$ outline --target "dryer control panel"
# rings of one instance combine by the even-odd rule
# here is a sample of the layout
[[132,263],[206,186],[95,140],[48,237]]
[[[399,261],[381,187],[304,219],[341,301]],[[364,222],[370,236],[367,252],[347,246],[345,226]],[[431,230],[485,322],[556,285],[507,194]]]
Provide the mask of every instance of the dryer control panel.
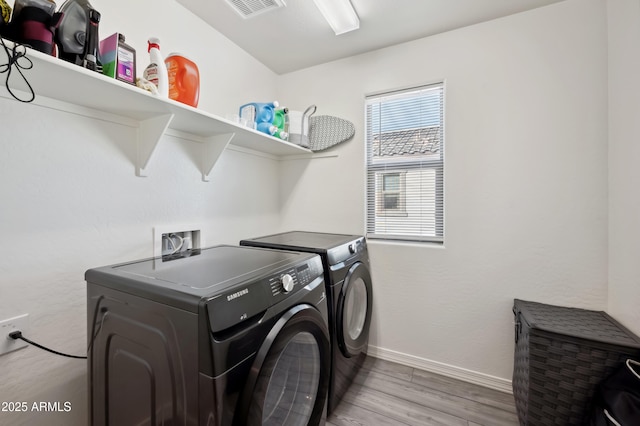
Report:
[[327,258],[329,265],[337,265],[355,256],[362,256],[366,249],[366,241],[364,237],[360,237],[351,241],[332,248],[327,251]]

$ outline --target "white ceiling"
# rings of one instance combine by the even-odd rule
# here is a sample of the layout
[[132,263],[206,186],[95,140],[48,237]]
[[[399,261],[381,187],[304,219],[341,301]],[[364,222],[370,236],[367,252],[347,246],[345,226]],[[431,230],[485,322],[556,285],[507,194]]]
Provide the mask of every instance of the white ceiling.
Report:
[[176,0],[276,73],[281,74],[384,47],[463,27],[558,2],[563,0],[350,0],[360,19],[360,29],[355,31],[336,36],[324,19],[312,0],[285,0],[286,7],[273,10],[244,19],[229,6],[225,0]]

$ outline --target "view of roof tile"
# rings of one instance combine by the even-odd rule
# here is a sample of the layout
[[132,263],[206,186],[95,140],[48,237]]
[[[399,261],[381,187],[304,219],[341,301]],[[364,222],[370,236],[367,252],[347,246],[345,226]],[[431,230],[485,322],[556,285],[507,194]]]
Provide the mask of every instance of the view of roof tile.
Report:
[[412,155],[436,153],[439,149],[440,143],[440,126],[430,127],[416,129],[385,132],[381,134],[374,135],[373,140],[373,155],[377,157],[382,156]]

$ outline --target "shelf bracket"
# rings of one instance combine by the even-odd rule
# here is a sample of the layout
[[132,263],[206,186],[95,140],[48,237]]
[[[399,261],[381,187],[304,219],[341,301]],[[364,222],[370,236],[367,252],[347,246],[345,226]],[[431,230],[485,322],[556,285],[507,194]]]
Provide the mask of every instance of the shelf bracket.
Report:
[[227,133],[225,134],[219,134],[208,137],[203,140],[203,152],[202,175],[202,179],[205,183],[209,181],[209,176],[216,162],[234,137],[236,133]]
[[136,175],[142,177],[147,176],[146,171],[147,166],[160,140],[174,117],[174,114],[167,114],[140,121],[138,130],[137,141],[137,154]]

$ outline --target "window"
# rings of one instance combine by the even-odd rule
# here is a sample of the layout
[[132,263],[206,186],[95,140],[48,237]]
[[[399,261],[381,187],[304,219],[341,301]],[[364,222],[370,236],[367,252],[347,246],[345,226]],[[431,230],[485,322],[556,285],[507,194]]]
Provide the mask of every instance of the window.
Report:
[[388,239],[442,242],[444,235],[444,184],[444,150],[443,109],[444,87],[443,83],[366,97],[367,198],[367,237]]
[[378,176],[382,181],[377,185],[380,191],[376,194],[379,201],[376,213],[378,215],[387,215],[406,216],[406,173],[393,172],[391,173],[379,173]]

